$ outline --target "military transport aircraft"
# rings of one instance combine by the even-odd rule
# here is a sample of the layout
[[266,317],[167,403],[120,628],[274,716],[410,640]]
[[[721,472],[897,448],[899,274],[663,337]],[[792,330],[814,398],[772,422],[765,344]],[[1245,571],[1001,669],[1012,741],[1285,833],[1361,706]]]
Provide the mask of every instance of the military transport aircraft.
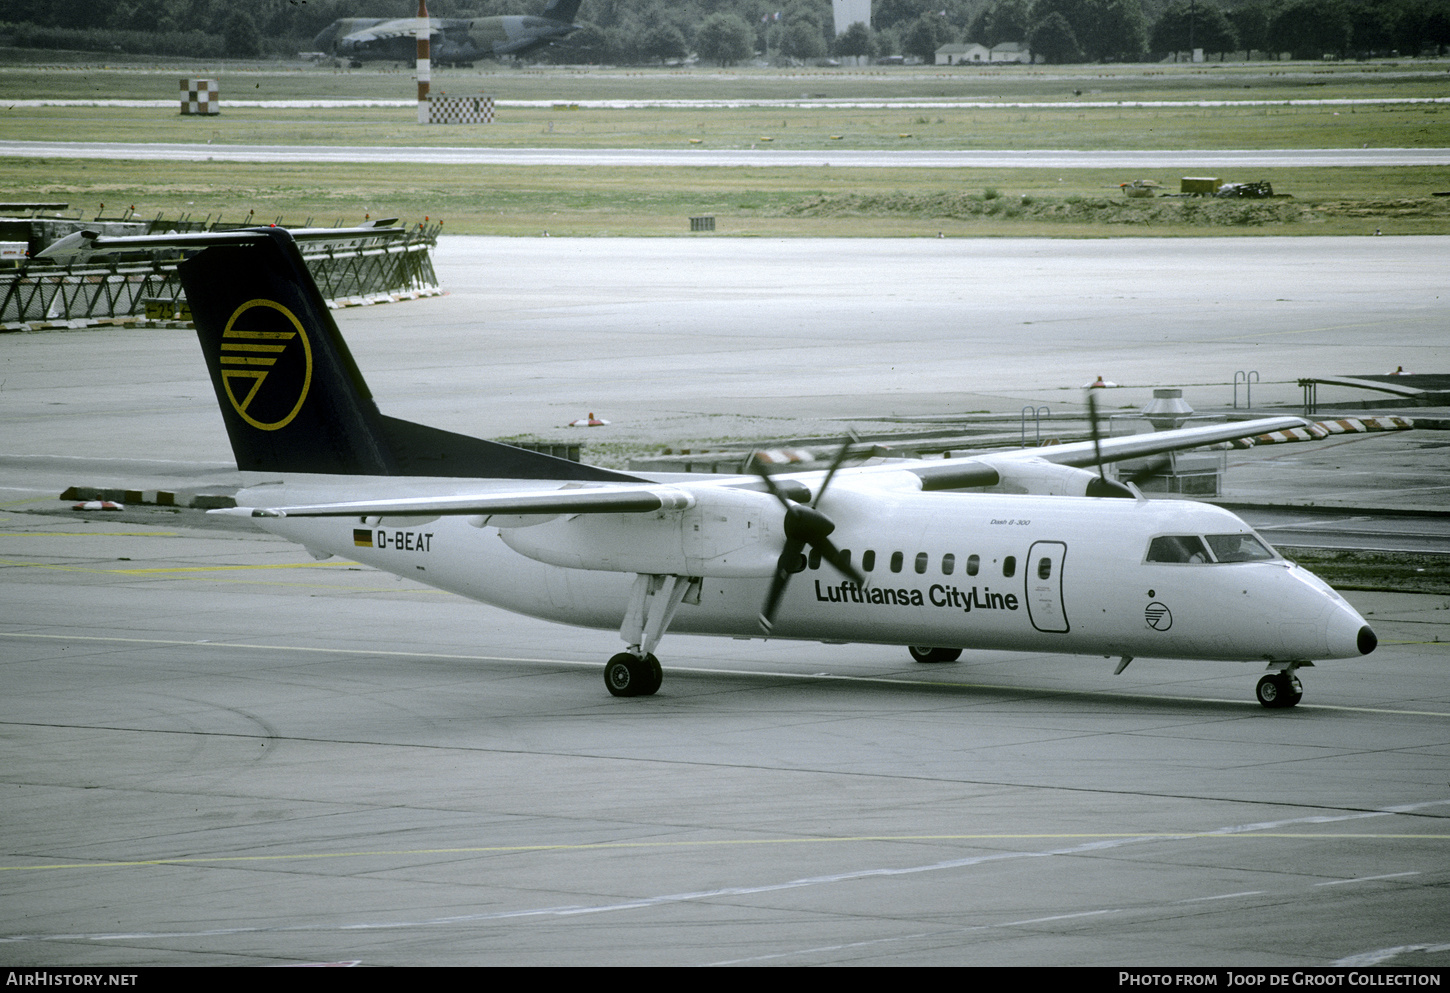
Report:
[[1280,417],[940,460],[900,460],[844,467],[845,446],[829,470],[711,476],[610,471],[381,415],[288,231],[265,228],[224,233],[89,239],[93,250],[164,243],[195,251],[178,268],[239,469],[276,473],[277,481],[242,489],[235,512],[323,557],[337,555],[516,612],[580,626],[618,630],[626,648],[607,662],[604,682],[616,697],[655,693],[662,683],[655,650],[667,629],[699,634],[900,645],[920,662],[954,662],[965,648],[1118,656],[1118,673],[1136,656],[1267,663],[1256,697],[1266,707],[1293,707],[1303,694],[1294,670],[1318,660],[1368,655],[1378,642],[1367,622],[1322,580],[1278,555],[1233,513],[1197,502],[1144,499],[1134,487],[1105,477],[1101,464],[1302,425],[1300,418]]
[[[580,28],[573,21],[582,0],[552,0],[540,16],[514,15],[467,18],[430,18],[430,59],[437,64],[469,64],[479,59],[522,54],[563,39]],[[314,39],[314,49],[349,59],[355,63],[380,60],[412,63],[416,56],[418,19],[347,18],[334,21]]]

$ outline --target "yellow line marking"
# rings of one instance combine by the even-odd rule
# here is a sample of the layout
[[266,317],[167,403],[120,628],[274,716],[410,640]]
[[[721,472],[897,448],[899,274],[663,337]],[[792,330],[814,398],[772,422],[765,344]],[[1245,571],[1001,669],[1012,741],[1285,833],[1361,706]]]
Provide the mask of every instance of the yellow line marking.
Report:
[[116,575],[142,575],[176,573],[216,572],[248,570],[301,569],[312,568],[340,568],[355,565],[349,562],[305,562],[270,565],[228,565],[185,567],[142,567],[109,569],[0,559],[0,566],[51,569],[49,570]]
[[222,351],[265,353],[281,353],[285,351],[287,345],[250,344],[226,342],[221,347]]
[[789,837],[758,839],[723,839],[688,841],[618,842],[486,846],[388,850],[372,850],[243,856],[184,857],[94,862],[0,866],[0,871],[126,868],[167,865],[228,864],[279,861],[507,853],[564,852],[655,849],[659,850],[716,847],[811,844],[916,843],[974,841],[1078,841],[1134,838],[1174,840],[1239,840],[1252,839],[1306,841],[1343,840],[1395,840],[1450,841],[1450,834],[1287,832],[1189,832],[999,833],[922,835],[875,835],[836,837]]

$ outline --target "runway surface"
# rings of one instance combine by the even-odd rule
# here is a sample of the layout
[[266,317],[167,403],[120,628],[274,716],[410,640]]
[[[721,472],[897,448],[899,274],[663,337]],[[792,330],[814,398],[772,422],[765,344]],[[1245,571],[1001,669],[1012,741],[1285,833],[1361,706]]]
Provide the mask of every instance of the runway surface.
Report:
[[[322,561],[240,523],[180,512],[85,516],[54,499],[56,482],[94,471],[149,479],[224,476],[225,439],[192,333],[111,329],[0,335],[5,457],[0,467],[0,964],[509,964],[1450,965],[1450,780],[1450,602],[1445,597],[1348,592],[1381,639],[1374,655],[1302,670],[1306,700],[1292,711],[1266,712],[1251,699],[1258,665],[1138,660],[1115,678],[1116,660],[976,652],[949,666],[916,666],[902,649],[665,637],[663,688],[655,698],[610,698],[599,673],[618,636],[523,619],[335,560]],[[1134,405],[1165,381],[1228,395],[1234,369],[1262,369],[1255,399],[1294,395],[1294,375],[1444,365],[1443,238],[1068,242],[596,240],[444,239],[437,264],[449,296],[336,315],[385,413],[487,436],[556,427],[565,412],[597,404],[625,432],[846,416],[862,410],[919,413],[1073,396],[1099,371],[1125,383],[1113,402]],[[1283,491],[1302,478],[1317,496],[1332,462],[1266,471]],[[1362,459],[1344,445],[1340,473]]]
[[754,149],[615,149],[444,147],[308,146],[152,143],[19,141],[0,141],[0,156],[12,157],[162,161],[305,162],[485,165],[772,167],[917,168],[1135,168],[1221,168],[1421,166],[1450,165],[1450,148],[1107,151],[1053,150],[946,150]]

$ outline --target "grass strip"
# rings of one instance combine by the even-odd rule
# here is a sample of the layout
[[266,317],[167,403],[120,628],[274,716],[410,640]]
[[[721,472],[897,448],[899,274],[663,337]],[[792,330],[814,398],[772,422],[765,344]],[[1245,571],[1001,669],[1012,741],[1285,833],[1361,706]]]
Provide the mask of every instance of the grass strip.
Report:
[[1450,188],[1450,167],[1322,168],[1266,170],[1235,179],[1266,179],[1291,198],[1252,202],[1158,198],[1134,201],[1120,194],[1117,184],[1133,178],[1153,178],[1176,190],[1176,175],[1138,177],[1111,170],[964,169],[688,168],[449,166],[421,172],[370,165],[176,162],[159,171],[154,162],[21,159],[0,159],[0,183],[14,198],[67,201],[86,215],[114,217],[133,205],[138,216],[216,216],[325,223],[384,216],[443,219],[446,233],[483,235],[660,236],[689,234],[689,216],[716,216],[716,235],[837,237],[1006,236],[1097,237],[1130,235],[1317,234],[1450,234],[1450,198],[1430,195]]

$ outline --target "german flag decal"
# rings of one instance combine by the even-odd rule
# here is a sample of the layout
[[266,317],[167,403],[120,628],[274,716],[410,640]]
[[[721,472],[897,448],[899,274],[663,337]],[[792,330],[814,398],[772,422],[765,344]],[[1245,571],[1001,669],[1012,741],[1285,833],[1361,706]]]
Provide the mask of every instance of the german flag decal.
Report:
[[374,547],[373,542],[373,532],[369,529],[354,529],[353,534],[355,547],[365,547],[370,548]]

